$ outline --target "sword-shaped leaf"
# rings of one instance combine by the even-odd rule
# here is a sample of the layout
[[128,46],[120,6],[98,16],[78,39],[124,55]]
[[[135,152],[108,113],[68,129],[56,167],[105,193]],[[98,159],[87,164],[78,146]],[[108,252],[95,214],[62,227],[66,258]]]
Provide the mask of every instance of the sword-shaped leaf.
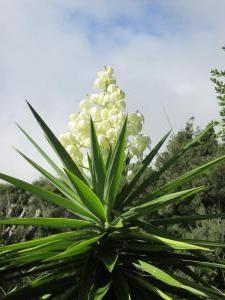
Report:
[[48,201],[56,205],[66,209],[77,215],[78,215],[83,218],[96,221],[96,217],[87,210],[82,207],[81,205],[59,195],[34,185],[7,175],[3,174],[0,173],[0,179],[1,179],[10,183],[22,189],[30,192],[38,196],[43,199]]
[[166,140],[170,133],[169,131],[158,143],[150,152],[143,161],[141,166],[140,168],[134,177],[129,184],[125,185],[120,194],[119,195],[117,202],[116,202],[118,205],[121,204],[124,206],[126,203],[126,197],[131,193],[138,181],[141,177],[146,169],[158,153],[160,149]]
[[113,207],[115,199],[118,193],[121,184],[121,180],[124,167],[125,155],[126,142],[127,122],[127,116],[126,118],[119,136],[114,149],[110,158],[109,165],[106,172],[106,177],[104,191],[104,201],[106,205],[107,211],[107,221],[111,221],[111,211]]
[[119,272],[119,271],[115,273],[114,280],[113,279],[114,283],[113,286],[115,295],[117,300],[131,300],[129,289],[129,285],[126,279],[122,274],[122,272]]
[[137,268],[141,269],[154,277],[159,280],[165,283],[174,287],[187,290],[196,295],[208,298],[208,294],[207,294],[200,289],[190,288],[187,286],[183,284],[178,280],[176,279],[166,272],[150,264],[140,260],[139,259],[138,264],[134,264]]
[[111,157],[112,153],[112,147],[113,146],[109,145],[109,151],[107,156],[106,165],[106,169],[108,169]]
[[55,163],[47,154],[34,140],[17,122],[18,129],[19,128],[21,131],[27,138],[31,143],[37,150],[41,155],[49,164],[55,171],[66,183],[70,185],[71,184],[64,172],[58,167]]
[[64,242],[68,240],[69,240],[73,241],[78,239],[82,239],[91,235],[92,234],[93,236],[93,232],[86,230],[81,230],[77,231],[73,231],[62,233],[60,233],[41,238],[39,238],[29,241],[22,242],[14,244],[3,246],[0,247],[1,255],[3,255],[7,253],[5,252],[12,251],[17,251],[23,249],[27,249],[33,247],[40,246],[49,242],[53,242],[58,241],[60,240]]
[[220,263],[214,262],[216,263],[204,261],[190,260],[188,260],[182,259],[182,261],[185,265],[196,266],[204,269],[207,268],[212,268],[225,269],[225,265],[224,263]]
[[93,300],[102,300],[108,291],[110,287],[111,283],[112,282],[107,282],[103,284],[101,285],[103,286],[98,287],[95,291],[93,296]]
[[116,250],[108,249],[110,250],[104,250],[102,253],[100,258],[101,260],[104,264],[110,273],[111,272],[112,272],[117,262],[118,258],[118,252],[117,254]]
[[[57,188],[67,197],[74,202],[79,203],[80,203],[79,197],[78,196],[76,192],[70,188],[64,183],[60,180],[55,177],[43,168],[38,164],[32,160],[20,151],[17,149],[15,149],[19,154],[44,176]],[[67,178],[68,180],[68,177]]]
[[203,165],[182,175],[175,179],[169,182],[163,186],[158,189],[150,195],[150,198],[153,199],[163,195],[173,190],[187,182],[191,180],[198,175],[212,167],[214,165],[220,162],[225,159],[225,156],[223,156],[209,162],[209,163]]
[[184,285],[186,290],[194,294],[198,295],[198,292],[204,293],[206,295],[205,298],[209,299],[213,299],[218,300],[225,299],[225,293],[222,292],[214,287],[210,288],[207,286],[200,285],[196,283],[195,282],[184,278],[175,274],[173,274],[173,277],[178,280]]
[[225,214],[208,214],[206,215],[199,215],[191,216],[175,217],[159,219],[156,219],[151,221],[151,224],[156,225],[165,225],[180,224],[182,223],[187,224],[194,223],[198,221],[204,220],[217,219],[225,219]]
[[225,242],[221,241],[202,240],[190,239],[183,239],[180,241],[185,242],[189,243],[189,242],[195,245],[195,244],[205,246],[203,247],[208,247],[213,249],[220,248],[225,248]]
[[205,190],[205,187],[199,187],[191,189],[190,189],[166,195],[153,200],[148,201],[143,204],[134,207],[130,209],[126,212],[122,214],[122,217],[127,218],[131,218],[146,214],[151,212],[151,213],[169,204],[173,203],[177,203],[197,193],[203,191],[204,188]]
[[181,250],[199,250],[210,251],[210,249],[205,247],[199,246],[198,243],[192,243],[192,239],[188,242],[184,242],[179,240],[175,240],[170,238],[167,238],[160,236],[148,233],[142,232],[129,232],[131,233],[127,233],[127,236],[124,238],[131,238],[139,240],[146,241],[150,242],[156,245],[164,244],[166,246],[172,249]]
[[93,162],[89,154],[90,153],[87,153],[88,163],[90,173],[91,177],[91,181],[92,189],[95,185],[96,187],[96,175],[93,168]]
[[66,172],[71,181],[74,185],[80,197],[80,199],[87,208],[100,220],[104,223],[105,221],[105,212],[104,207],[101,201],[98,197],[92,190],[85,182],[81,180],[75,175],[68,170],[66,170]]
[[80,278],[80,282],[79,297],[78,295],[77,299],[87,300],[91,299],[91,291],[95,282],[96,271],[97,267],[97,262],[96,257],[92,254],[94,253],[89,253],[87,254],[87,258],[85,261],[82,267]]
[[44,121],[36,111],[31,105],[28,101],[27,103],[32,113],[42,129],[49,143],[60,159],[66,168],[72,172],[76,174],[76,176],[83,180],[83,181],[87,181],[86,180],[81,172],[77,166],[68,153],[47,125]]
[[198,136],[184,146],[167,161],[163,164],[163,165],[159,170],[155,171],[151,174],[150,174],[148,178],[144,180],[144,182],[140,184],[136,190],[132,193],[131,194],[126,201],[126,205],[131,202],[140,195],[141,195],[146,188],[156,182],[163,173],[174,163],[189,149],[201,139],[213,126],[214,125],[209,125],[205,130],[201,132]]
[[156,286],[152,284],[148,281],[145,279],[141,277],[135,276],[132,274],[126,273],[127,277],[132,279],[132,281],[136,284],[149,292],[153,293],[157,295],[161,298],[165,300],[172,300],[172,298]]
[[95,176],[95,180],[91,180],[96,184],[93,186],[95,193],[101,198],[99,199],[103,199],[104,185],[105,181],[105,177],[106,171],[102,155],[98,141],[95,129],[94,124],[91,118],[90,119],[90,131],[91,151],[91,158],[93,163],[92,166]]
[[74,275],[72,276],[68,276],[64,278],[61,278],[57,279],[53,277],[41,284],[37,285],[33,285],[32,283],[28,284],[28,286],[18,289],[2,297],[3,300],[28,299],[32,299],[33,297],[40,298],[39,296],[41,296],[52,293],[58,295],[65,291],[69,288],[74,286],[75,277]]
[[67,250],[57,255],[53,256],[49,259],[46,260],[48,261],[52,261],[61,259],[68,258],[82,254],[87,252],[92,246],[94,244],[99,240],[101,236],[97,236],[90,239],[85,240],[78,243],[75,243],[74,246],[70,246]]
[[58,228],[66,228],[64,227],[71,228],[78,228],[93,225],[93,223],[83,220],[64,218],[53,218],[38,217],[34,218],[14,218],[0,219],[0,225],[25,225],[40,226]]

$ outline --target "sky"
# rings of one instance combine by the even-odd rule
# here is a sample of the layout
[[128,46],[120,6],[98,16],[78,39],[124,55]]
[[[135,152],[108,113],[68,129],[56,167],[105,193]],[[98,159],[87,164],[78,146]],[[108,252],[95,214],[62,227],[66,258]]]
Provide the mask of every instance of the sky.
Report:
[[25,98],[36,108],[57,135],[66,131],[69,114],[79,111],[79,103],[87,93],[93,93],[93,83],[99,70],[105,65],[113,66],[118,85],[125,91],[128,112],[140,110],[145,116],[144,133],[151,137],[152,145],[172,127],[175,132],[184,127],[187,120],[194,115],[197,125],[204,127],[209,121],[218,117],[218,111],[214,89],[210,79],[210,69],[214,68],[225,69],[225,52],[220,49],[225,43],[224,29],[225,25],[225,0],[122,0],[75,0],[0,0],[0,106],[1,110],[0,121],[0,172],[5,173],[29,181],[38,178],[39,174],[16,153],[12,146],[17,147],[45,167],[46,165],[16,127],[16,122],[22,125],[36,140],[43,148],[48,149],[40,129],[31,115],[25,102]]

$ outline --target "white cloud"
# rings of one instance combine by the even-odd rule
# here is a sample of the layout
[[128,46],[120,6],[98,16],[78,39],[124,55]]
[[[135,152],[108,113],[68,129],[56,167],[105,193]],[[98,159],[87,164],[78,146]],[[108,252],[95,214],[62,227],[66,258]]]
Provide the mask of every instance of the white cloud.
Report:
[[[224,41],[223,29],[225,24],[223,13],[225,9],[225,1],[199,1],[159,1],[160,6],[155,13],[160,16],[161,11],[166,17],[164,21],[158,17],[153,20],[142,20],[143,13],[146,19],[145,7],[150,1],[60,1],[25,1],[1,0],[0,5],[0,94],[1,116],[0,121],[1,135],[0,146],[1,150],[0,165],[1,171],[30,181],[38,174],[10,149],[12,143],[37,159],[37,155],[19,133],[14,125],[14,121],[19,121],[42,143],[40,132],[26,107],[24,100],[26,97],[40,112],[57,134],[65,130],[69,114],[78,109],[78,103],[86,93],[90,92],[96,72],[105,64],[110,64],[114,67],[120,86],[127,92],[127,102],[129,111],[138,109],[144,113],[146,120],[146,130],[155,141],[169,128],[163,110],[163,104],[175,129],[181,128],[189,117],[194,115],[197,119],[196,123],[203,126],[210,120],[218,116],[214,92],[209,80],[209,69],[215,66],[223,67],[225,55],[220,49]],[[124,26],[116,23],[118,15],[129,20]],[[182,20],[181,29],[177,20]],[[157,32],[153,32],[152,25]]]

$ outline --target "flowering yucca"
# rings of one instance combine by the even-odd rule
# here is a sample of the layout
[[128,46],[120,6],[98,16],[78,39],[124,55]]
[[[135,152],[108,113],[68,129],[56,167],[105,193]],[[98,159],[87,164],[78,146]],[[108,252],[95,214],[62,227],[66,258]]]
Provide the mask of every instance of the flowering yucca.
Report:
[[[76,159],[69,154],[32,106],[28,104],[34,116],[43,130],[48,142],[62,161],[63,168],[55,164],[39,145],[20,127],[25,135],[56,172],[56,176],[52,175],[38,164],[20,152],[22,156],[54,185],[59,189],[60,195],[34,185],[1,173],[0,178],[71,212],[75,218],[13,218],[0,220],[0,224],[46,226],[67,229],[65,232],[15,244],[0,247],[0,273],[1,283],[8,282],[22,277],[27,279],[27,284],[21,288],[16,288],[3,297],[3,299],[72,299],[87,300],[116,299],[120,300],[171,299],[225,299],[225,294],[214,287],[204,278],[198,276],[197,268],[225,268],[225,263],[207,258],[207,253],[219,247],[224,247],[224,243],[213,241],[191,240],[181,240],[167,232],[167,225],[192,222],[216,218],[225,218],[225,214],[201,215],[182,217],[156,219],[155,212],[169,204],[182,201],[203,190],[202,186],[186,190],[174,191],[185,183],[225,158],[224,156],[188,172],[158,188],[154,188],[154,184],[164,172],[208,131],[209,127],[191,142],[182,148],[159,169],[155,169],[140,183],[140,178],[153,160],[169,135],[167,133],[142,161],[130,182],[124,181],[126,164],[130,162],[126,158],[128,123],[127,117],[125,116],[117,138],[108,153],[99,143],[98,132],[92,119],[89,120],[90,145],[87,158],[89,173],[89,177],[77,166]],[[105,88],[108,77],[104,75],[99,76],[105,80],[97,80],[95,85]],[[145,192],[150,184],[152,192]]]
[[[80,102],[80,112],[71,114],[68,126],[69,127],[69,131],[59,136],[60,141],[77,165],[81,167],[88,168],[87,151],[90,151],[90,138],[89,121],[91,116],[96,130],[98,141],[102,151],[103,159],[107,157],[109,151],[114,145],[117,139],[122,125],[126,117],[126,112],[125,93],[117,86],[115,78],[113,78],[113,68],[105,66],[103,70],[98,73],[98,77],[94,83],[94,87],[100,89],[101,92],[88,95]],[[127,114],[128,119],[127,132],[127,144],[126,153],[133,159],[133,163],[129,168],[136,166],[143,158],[145,150],[149,147],[150,141],[149,137],[141,133],[144,121],[143,115],[139,112]]]

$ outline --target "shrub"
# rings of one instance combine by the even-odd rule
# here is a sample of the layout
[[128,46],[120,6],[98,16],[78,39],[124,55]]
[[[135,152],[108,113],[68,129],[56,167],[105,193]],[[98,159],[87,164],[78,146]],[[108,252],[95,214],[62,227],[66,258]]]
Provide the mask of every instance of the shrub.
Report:
[[[192,141],[182,147],[158,169],[154,169],[142,179],[143,174],[155,157],[166,140],[169,134],[165,135],[140,163],[131,180],[126,180],[129,151],[126,151],[127,133],[127,120],[126,116],[116,140],[108,152],[107,156],[103,153],[98,140],[94,123],[90,117],[90,151],[88,155],[88,169],[84,172],[78,166],[34,108],[28,104],[34,116],[43,130],[48,141],[63,163],[63,169],[56,165],[46,153],[24,132],[31,142],[56,171],[58,176],[54,176],[21,152],[20,153],[25,159],[45,176],[63,195],[48,190],[4,174],[0,174],[0,178],[34,194],[41,198],[69,211],[75,217],[61,218],[38,217],[34,218],[8,218],[0,220],[1,225],[31,225],[67,229],[64,232],[20,243],[0,247],[0,273],[2,282],[9,282],[17,278],[30,278],[22,288],[16,288],[5,295],[2,299],[38,299],[53,299],[57,297],[63,299],[160,299],[224,299],[225,294],[209,283],[206,278],[200,277],[194,268],[224,268],[225,264],[207,256],[213,250],[224,246],[223,243],[190,239],[186,240],[178,238],[168,232],[166,228],[172,224],[179,224],[202,220],[224,218],[225,214],[214,214],[164,218],[163,216],[156,218],[155,213],[169,204],[181,202],[204,190],[203,186],[173,192],[178,188],[225,158],[221,157],[185,173],[159,187],[153,185],[185,152],[202,138],[211,129],[211,125]],[[151,191],[145,191],[151,182]]]

